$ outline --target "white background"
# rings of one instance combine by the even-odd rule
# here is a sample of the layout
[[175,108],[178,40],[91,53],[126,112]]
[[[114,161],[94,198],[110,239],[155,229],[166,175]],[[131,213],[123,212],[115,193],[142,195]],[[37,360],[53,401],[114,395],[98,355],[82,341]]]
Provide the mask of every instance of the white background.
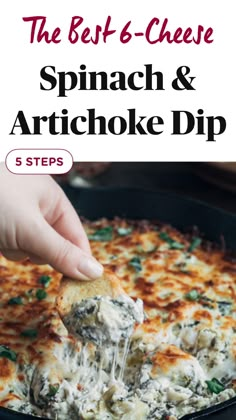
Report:
[[[229,161],[235,160],[235,60],[234,1],[204,0],[193,1],[187,0],[138,1],[124,0],[114,1],[108,0],[78,1],[42,0],[38,1],[26,0],[10,0],[1,3],[1,96],[1,132],[0,159],[3,160],[11,149],[27,148],[66,148],[72,153],[74,160],[87,161]],[[109,118],[115,115],[127,116],[126,108],[136,108],[138,115],[160,116],[165,120],[164,133],[158,136],[128,136],[124,135],[90,136],[82,135],[54,136],[48,135],[46,125],[42,136],[9,135],[19,110],[23,110],[30,126],[32,127],[32,116],[48,116],[55,111],[60,115],[62,108],[67,108],[71,117],[86,115],[86,108],[96,108],[96,112]],[[50,91],[39,91],[41,67],[48,65],[55,66],[58,71],[79,71],[80,64],[86,64],[88,71],[122,71],[127,73],[144,69],[143,64],[153,64],[153,70],[163,72],[165,91],[92,92],[92,91],[81,92],[75,89],[69,93],[67,98],[58,98],[56,89]],[[104,25],[108,15],[112,15],[112,26],[119,31],[127,21],[132,20],[133,31],[144,31],[146,26],[153,17],[158,17],[161,21],[167,16],[169,20],[169,28],[174,29],[180,26],[193,28],[194,32],[199,24],[214,29],[214,42],[210,44],[170,45],[166,43],[150,45],[142,38],[136,38],[126,45],[120,43],[117,36],[109,37],[106,44],[100,43],[96,45],[79,43],[72,45],[67,41],[67,37],[71,19],[75,15],[79,15],[86,19],[82,27],[89,26],[92,31],[96,24]],[[206,142],[206,135],[196,135],[195,129],[191,134],[183,136],[172,136],[172,110],[187,110],[195,114],[199,108],[203,108],[206,116],[223,115],[227,121],[227,129],[225,134],[216,137],[216,142]],[[48,21],[46,29],[51,30],[58,26],[62,29],[62,42],[57,45],[41,43],[30,44],[30,23],[23,23],[22,16],[45,15]],[[176,69],[184,64],[191,68],[191,75],[197,77],[193,83],[197,91],[174,91],[171,87],[171,82],[176,76]]]

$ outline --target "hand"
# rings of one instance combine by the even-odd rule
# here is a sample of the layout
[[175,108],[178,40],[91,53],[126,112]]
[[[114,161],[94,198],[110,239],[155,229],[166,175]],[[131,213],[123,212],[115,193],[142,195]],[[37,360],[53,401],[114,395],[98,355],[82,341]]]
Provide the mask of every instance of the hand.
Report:
[[2,162],[0,166],[0,250],[5,257],[11,260],[19,260],[29,256],[32,262],[40,264],[47,263],[67,276],[84,280],[96,278],[102,274],[104,268],[92,256],[88,240],[79,218],[63,191],[49,175],[15,175],[10,173]]

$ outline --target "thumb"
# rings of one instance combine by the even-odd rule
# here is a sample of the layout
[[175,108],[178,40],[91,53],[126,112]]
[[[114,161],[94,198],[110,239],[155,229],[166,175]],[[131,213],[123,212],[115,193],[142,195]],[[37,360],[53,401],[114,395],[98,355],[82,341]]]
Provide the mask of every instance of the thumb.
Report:
[[27,241],[24,240],[24,244],[22,244],[22,249],[27,252],[35,255],[45,261],[58,271],[69,277],[85,280],[94,279],[100,277],[103,272],[103,267],[95,258],[81,250],[79,247],[73,244],[68,240],[63,237],[48,224],[44,218],[41,215],[36,224],[34,220],[34,228],[33,230],[29,223],[30,231],[27,236]]

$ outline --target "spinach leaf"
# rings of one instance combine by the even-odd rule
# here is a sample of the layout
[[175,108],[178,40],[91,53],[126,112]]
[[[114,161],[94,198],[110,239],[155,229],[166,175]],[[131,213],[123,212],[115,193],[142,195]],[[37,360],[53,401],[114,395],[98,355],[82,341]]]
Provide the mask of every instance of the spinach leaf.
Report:
[[185,298],[191,301],[195,301],[199,299],[201,296],[197,290],[194,289],[189,292],[185,294]]
[[193,236],[192,241],[188,249],[188,252],[192,252],[198,247],[199,247],[202,241],[202,239],[198,237],[194,237]]
[[51,277],[47,275],[42,275],[38,280],[40,284],[41,284],[45,287],[48,287],[49,283],[50,285]]
[[3,345],[0,345],[0,357],[9,359],[10,360],[14,362],[15,362],[17,358],[17,354],[12,350],[8,347]]
[[206,381],[208,388],[212,393],[218,394],[224,390],[225,388],[225,387],[218,379],[214,378],[212,380]]
[[47,294],[45,290],[43,289],[38,289],[36,292],[36,297],[38,300],[42,300],[46,298],[47,296]]
[[171,250],[172,249],[182,249],[186,246],[185,245],[181,243],[176,241],[169,236],[166,232],[161,232],[159,235],[160,239],[161,239],[168,243]]
[[131,227],[127,228],[119,227],[117,229],[117,234],[118,232],[119,236],[126,236],[130,234],[131,232],[132,234],[133,228]]
[[59,390],[59,386],[61,385],[57,384],[51,385],[51,384],[49,385],[49,389],[48,396],[50,397],[54,397],[58,391]]
[[222,314],[220,315],[226,316],[230,315],[232,308],[232,304],[231,302],[223,301],[219,301],[217,302],[219,311]]
[[89,234],[88,237],[90,240],[97,241],[110,241],[112,240],[113,228],[114,227],[109,226],[104,228],[103,228],[96,231],[92,234]]
[[19,297],[14,297],[10,299],[9,298],[8,304],[11,305],[21,305],[23,304],[22,297],[18,296]]
[[129,266],[133,267],[136,271],[137,272],[142,271],[142,266],[140,257],[133,257],[129,262]]
[[32,338],[36,338],[38,334],[37,330],[33,329],[28,329],[21,332],[21,334],[22,336]]

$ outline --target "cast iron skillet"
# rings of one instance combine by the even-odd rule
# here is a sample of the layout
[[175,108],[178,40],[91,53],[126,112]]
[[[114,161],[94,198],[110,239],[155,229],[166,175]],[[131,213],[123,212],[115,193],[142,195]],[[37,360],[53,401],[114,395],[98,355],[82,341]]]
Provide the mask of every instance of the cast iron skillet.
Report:
[[[89,219],[96,219],[102,217],[113,218],[114,216],[125,217],[132,219],[153,219],[158,220],[172,224],[175,228],[184,229],[189,226],[197,226],[201,232],[204,232],[206,238],[215,242],[220,242],[223,235],[227,248],[235,251],[235,259],[236,257],[236,215],[209,206],[201,202],[189,199],[173,194],[169,194],[158,191],[150,191],[134,189],[115,188],[78,189],[73,187],[65,186],[64,190],[79,214]],[[200,412],[184,416],[181,420],[192,420],[196,419],[203,420],[231,420],[236,419],[236,396],[235,398]],[[35,417],[19,413],[0,407],[0,420],[22,420],[37,419]]]

